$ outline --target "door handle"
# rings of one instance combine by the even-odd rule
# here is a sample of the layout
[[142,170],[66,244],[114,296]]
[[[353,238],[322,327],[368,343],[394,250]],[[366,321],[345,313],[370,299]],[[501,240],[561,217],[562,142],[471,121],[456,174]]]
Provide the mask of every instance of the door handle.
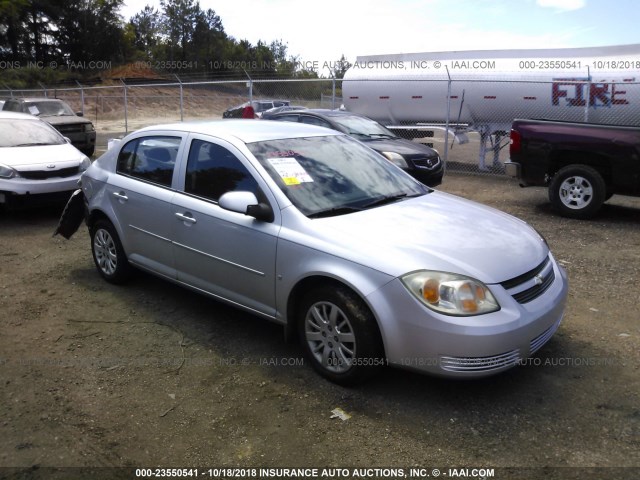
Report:
[[198,221],[197,220],[191,216],[189,216],[185,214],[179,213],[175,213],[175,216],[179,219],[183,221],[188,222],[194,224]]
[[112,195],[115,196],[118,200],[127,201],[128,199],[128,198],[124,192],[113,192]]

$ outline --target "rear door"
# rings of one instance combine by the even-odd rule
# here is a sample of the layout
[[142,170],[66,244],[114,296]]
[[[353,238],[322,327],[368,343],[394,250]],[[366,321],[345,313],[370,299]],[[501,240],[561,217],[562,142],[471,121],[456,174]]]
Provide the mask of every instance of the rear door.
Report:
[[275,267],[277,240],[280,227],[280,213],[274,208],[275,218],[274,222],[264,222],[243,214],[227,211],[218,205],[219,197],[228,191],[248,191],[254,193],[257,198],[276,207],[276,202],[256,170],[238,149],[224,140],[194,134],[189,138],[186,162],[180,174],[180,187],[172,201],[172,213],[174,225],[174,251],[178,280],[223,299],[243,306],[271,318],[275,317]]
[[175,193],[173,187],[176,162],[180,155],[185,134],[171,133],[156,133],[142,136],[130,141],[121,148],[117,161],[116,175],[111,176],[106,188],[108,199],[120,224],[122,242],[130,262],[175,279],[175,271],[171,241],[172,216],[171,209],[171,201]]

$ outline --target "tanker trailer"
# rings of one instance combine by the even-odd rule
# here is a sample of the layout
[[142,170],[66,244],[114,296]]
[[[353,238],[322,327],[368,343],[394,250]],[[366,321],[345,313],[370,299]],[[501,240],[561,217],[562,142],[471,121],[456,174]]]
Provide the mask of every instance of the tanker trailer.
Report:
[[512,121],[516,118],[544,119],[616,125],[640,126],[640,44],[603,47],[547,49],[466,51],[360,56],[346,73],[342,85],[343,104],[346,110],[367,116],[383,124],[400,135],[411,138],[421,136],[421,132],[446,131],[445,158],[450,133],[461,143],[465,143],[467,132],[477,132],[480,136],[478,165],[481,170],[487,169],[485,158],[488,147],[493,150],[493,167],[500,170],[499,152],[507,143]]

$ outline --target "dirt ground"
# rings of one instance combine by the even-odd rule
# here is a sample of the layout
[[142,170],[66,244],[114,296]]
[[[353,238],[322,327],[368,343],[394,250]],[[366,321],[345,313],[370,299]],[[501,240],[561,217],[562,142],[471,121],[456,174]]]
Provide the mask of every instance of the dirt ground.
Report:
[[[494,478],[634,478],[640,477],[640,334],[638,311],[640,270],[640,199],[613,197],[594,221],[571,221],[552,214],[544,189],[521,189],[509,178],[449,173],[440,189],[488,204],[526,220],[546,237],[557,259],[569,271],[570,293],[566,315],[558,332],[529,364],[492,378],[476,381],[449,381],[389,368],[368,384],[350,390],[326,382],[304,364],[299,346],[284,343],[282,328],[142,273],[125,286],[113,286],[100,279],[92,263],[87,232],[84,226],[70,241],[51,237],[60,212],[59,207],[0,213],[0,467],[18,467],[18,471],[0,468],[0,478],[48,478],[48,467],[382,467],[467,468],[536,467],[532,470],[497,471]],[[335,407],[346,411],[350,419],[331,418]],[[58,478],[70,478],[68,470]]]

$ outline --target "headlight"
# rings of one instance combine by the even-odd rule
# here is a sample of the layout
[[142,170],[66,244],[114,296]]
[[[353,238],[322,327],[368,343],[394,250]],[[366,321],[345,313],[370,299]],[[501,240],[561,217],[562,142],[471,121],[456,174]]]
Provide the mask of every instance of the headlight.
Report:
[[0,164],[0,178],[9,179],[14,177],[17,176],[17,173],[13,168]]
[[89,158],[85,156],[81,162],[79,166],[79,171],[82,172],[86,171],[89,167],[91,164],[91,162]]
[[489,313],[500,309],[499,304],[486,286],[477,280],[465,276],[442,272],[430,271],[419,271],[405,275],[401,278],[406,288],[424,304],[429,308],[442,314],[457,316],[468,316]]
[[95,130],[95,129],[92,123],[87,123],[86,125],[85,123],[84,130],[86,132],[91,132]]
[[408,165],[406,161],[400,154],[393,152],[381,152],[381,154],[387,158],[390,161],[396,165],[401,168],[406,169],[408,168]]

